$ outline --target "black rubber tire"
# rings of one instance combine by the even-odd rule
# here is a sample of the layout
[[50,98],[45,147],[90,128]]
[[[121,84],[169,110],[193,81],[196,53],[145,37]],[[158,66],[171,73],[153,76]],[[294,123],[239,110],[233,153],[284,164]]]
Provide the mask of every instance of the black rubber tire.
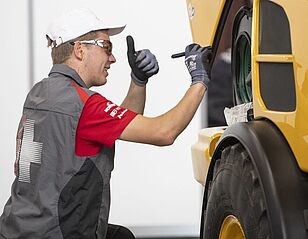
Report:
[[203,238],[210,239],[215,239],[219,237],[221,226],[225,218],[229,215],[233,215],[239,220],[246,239],[268,239],[272,238],[271,236],[264,194],[258,174],[248,154],[241,144],[237,143],[224,149],[222,153],[221,158],[216,161],[212,180],[208,188],[207,195],[208,200],[204,214],[203,229]]

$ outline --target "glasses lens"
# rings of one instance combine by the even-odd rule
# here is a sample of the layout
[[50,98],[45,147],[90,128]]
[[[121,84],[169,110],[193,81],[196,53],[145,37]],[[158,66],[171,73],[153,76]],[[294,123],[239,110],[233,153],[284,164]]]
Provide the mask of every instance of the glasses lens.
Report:
[[[112,53],[112,45],[111,41],[107,40],[83,40],[85,41],[80,41],[80,43],[86,44],[90,44],[99,46],[105,49],[106,53],[109,55],[113,54]],[[74,42],[70,42],[71,45],[75,44]]]
[[112,54],[112,45],[111,41],[107,40],[104,40],[102,44],[103,44],[103,46],[106,50],[107,54],[110,55]]

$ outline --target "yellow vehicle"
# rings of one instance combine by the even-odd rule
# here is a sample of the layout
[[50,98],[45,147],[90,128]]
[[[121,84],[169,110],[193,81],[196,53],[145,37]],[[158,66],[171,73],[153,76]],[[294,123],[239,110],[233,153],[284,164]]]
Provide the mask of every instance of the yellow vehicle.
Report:
[[200,237],[208,239],[238,239],[242,238],[253,239],[299,239],[308,238],[308,47],[308,0],[254,0],[235,7],[236,0],[187,0],[188,9],[193,40],[203,46],[212,45],[215,58],[229,13],[236,8],[237,13],[233,21],[232,34],[232,75],[235,111],[232,112],[234,117],[226,127],[202,129],[199,135],[199,140],[192,148],[193,167],[196,180],[204,185],[204,193]]

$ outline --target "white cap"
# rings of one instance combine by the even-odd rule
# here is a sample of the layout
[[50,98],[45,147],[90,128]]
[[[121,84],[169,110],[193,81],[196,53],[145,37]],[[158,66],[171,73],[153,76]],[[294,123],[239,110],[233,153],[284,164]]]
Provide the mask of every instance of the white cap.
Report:
[[108,30],[109,36],[118,34],[123,31],[126,25],[124,24],[114,24],[103,21],[97,17],[94,13],[87,9],[76,9],[62,15],[59,17],[49,25],[46,35],[53,41],[52,47],[56,47],[68,41],[76,38],[92,31],[101,30]]

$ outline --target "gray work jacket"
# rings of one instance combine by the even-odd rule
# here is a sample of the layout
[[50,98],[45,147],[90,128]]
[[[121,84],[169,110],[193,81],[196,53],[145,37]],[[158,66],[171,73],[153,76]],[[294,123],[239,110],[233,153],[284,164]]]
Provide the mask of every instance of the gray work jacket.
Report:
[[48,77],[35,85],[30,91],[24,104],[23,115],[19,127],[17,137],[17,163],[19,171],[13,184],[11,196],[6,204],[0,220],[0,238],[11,239],[15,238],[26,239],[101,239],[105,238],[107,227],[110,203],[110,178],[113,167],[114,147],[110,148],[102,146],[101,152],[96,155],[80,157],[75,155],[75,139],[77,126],[84,104],[77,90],[82,91],[89,96],[95,93],[87,89],[85,84],[77,73],[65,64],[54,65]]

